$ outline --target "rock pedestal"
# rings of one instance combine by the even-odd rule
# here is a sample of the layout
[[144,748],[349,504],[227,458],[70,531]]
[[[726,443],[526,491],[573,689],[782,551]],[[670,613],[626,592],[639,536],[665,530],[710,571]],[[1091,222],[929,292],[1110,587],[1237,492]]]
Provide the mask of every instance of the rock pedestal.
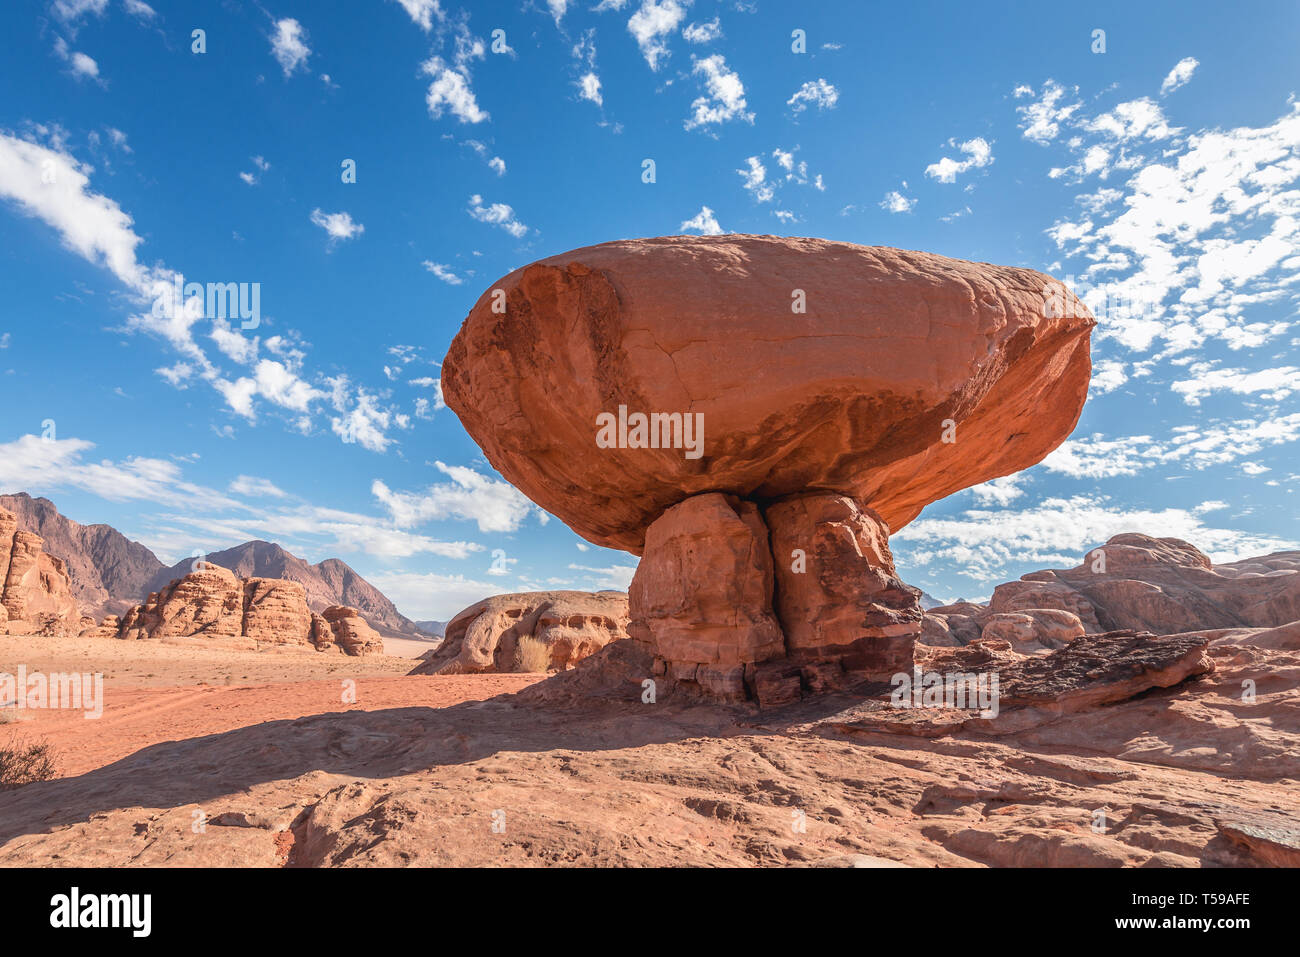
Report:
[[655,672],[672,684],[735,702],[749,697],[766,706],[784,703],[858,679],[883,679],[912,666],[913,648],[921,627],[920,593],[896,578],[885,522],[876,513],[842,494],[809,493],[778,501],[762,512],[757,504],[728,494],[710,493],[689,498],[668,510],[647,528],[645,552],[629,589],[630,636],[649,644],[656,658]]
[[775,703],[834,686],[848,674],[886,677],[908,667],[921,623],[917,594],[897,580],[886,541],[932,501],[1038,463],[1071,433],[1088,392],[1092,316],[1075,295],[1044,273],[901,250],[803,238],[730,235],[616,241],[566,252],[517,269],[489,286],[471,310],[444,359],[441,382],[446,402],[506,480],[589,542],[643,556],[629,593],[630,635],[655,651],[659,677],[719,696]]

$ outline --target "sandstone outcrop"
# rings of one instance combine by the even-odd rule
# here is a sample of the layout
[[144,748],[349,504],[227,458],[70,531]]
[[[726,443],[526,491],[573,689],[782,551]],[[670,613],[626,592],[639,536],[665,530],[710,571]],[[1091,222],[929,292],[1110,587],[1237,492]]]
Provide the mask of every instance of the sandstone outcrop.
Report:
[[[458,674],[531,670],[566,670],[612,641],[627,637],[628,595],[618,592],[550,591],[493,596],[469,606],[447,623],[444,642],[426,656],[411,674]],[[529,662],[529,646],[545,661]]]
[[[443,396],[495,467],[523,493],[592,542],[643,555],[630,590],[631,635],[656,650],[656,674],[716,695],[776,703],[836,685],[839,674],[885,674],[908,661],[921,625],[919,593],[897,581],[886,540],[932,500],[1037,463],[1069,434],[1080,414],[1090,374],[1090,313],[1072,294],[1040,272],[959,261],[929,254],[808,239],[729,235],[618,241],[565,253],[516,270],[484,292],[452,343],[442,369]],[[796,572],[790,554],[799,549],[807,562]]]
[[204,563],[125,613],[120,619],[108,615],[101,624],[81,633],[87,637],[115,637],[127,640],[156,640],[179,639],[202,640],[256,649],[279,648],[341,652],[350,655],[383,654],[382,638],[349,606],[330,606],[322,615],[309,610],[303,585],[289,580],[260,578],[240,579],[224,567]]
[[17,517],[6,509],[0,508],[0,624],[8,634],[60,634],[75,633],[79,630],[81,615],[64,562],[44,552],[44,540],[34,532],[20,528]]
[[1022,651],[1059,647],[1076,635],[1127,629],[1163,635],[1245,628],[1277,628],[1300,618],[1300,552],[1284,552],[1217,565],[1189,542],[1125,532],[1088,553],[1081,564],[1072,569],[1036,571],[996,587],[987,605],[969,603],[937,607],[925,612],[922,641],[932,645],[965,644],[974,637],[1001,637],[1023,645]]

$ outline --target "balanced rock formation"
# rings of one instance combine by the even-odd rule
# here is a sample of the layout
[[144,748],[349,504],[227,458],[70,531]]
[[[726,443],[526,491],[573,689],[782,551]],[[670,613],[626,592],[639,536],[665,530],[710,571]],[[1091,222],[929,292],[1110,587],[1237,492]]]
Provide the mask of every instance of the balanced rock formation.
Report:
[[1080,413],[1090,377],[1089,340],[1093,319],[1075,296],[1044,274],[911,252],[808,239],[729,235],[618,241],[565,253],[516,270],[483,293],[452,343],[442,369],[443,396],[494,465],[513,485],[590,541],[644,556],[630,591],[631,636],[656,648],[659,673],[716,695],[778,700],[834,684],[836,670],[882,676],[908,660],[921,623],[918,592],[897,581],[886,539],[929,503],[961,489],[1035,464],[1069,435]]
[[19,528],[18,517],[6,509],[0,507],[0,626],[8,634],[40,634],[47,635],[75,633],[81,625],[81,615],[64,562],[44,552],[44,540],[34,532]]
[[447,623],[444,640],[410,673],[415,674],[452,674],[567,669],[615,640],[627,637],[628,596],[620,592],[549,591],[491,596],[465,609]]
[[383,654],[382,638],[361,619],[356,609],[334,605],[321,614],[309,610],[303,585],[288,580],[260,578],[241,579],[218,565],[202,564],[130,610],[119,619],[108,615],[101,624],[81,633],[86,637],[115,637],[127,640],[195,639],[255,649],[280,648],[342,652],[349,655]]
[[1007,639],[1024,651],[1058,648],[1079,635],[1125,629],[1162,635],[1241,628],[1274,628],[1300,619],[1300,552],[1284,552],[1217,565],[1190,543],[1174,538],[1158,538],[1136,533],[1119,534],[1087,554],[1081,564],[1072,569],[1035,571],[996,587],[987,605],[971,603],[936,607],[925,612],[922,641],[937,646],[963,645],[979,637]]

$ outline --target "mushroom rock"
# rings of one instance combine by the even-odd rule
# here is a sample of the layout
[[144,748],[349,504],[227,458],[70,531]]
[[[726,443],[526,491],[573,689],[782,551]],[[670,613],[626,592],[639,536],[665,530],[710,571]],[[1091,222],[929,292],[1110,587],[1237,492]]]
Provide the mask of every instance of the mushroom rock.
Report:
[[[871,671],[905,658],[921,623],[915,595],[896,579],[886,539],[936,499],[1035,464],[1069,435],[1082,409],[1090,374],[1089,341],[1094,319],[1074,295],[1043,273],[899,250],[810,239],[730,235],[617,241],[563,253],[513,271],[482,294],[453,341],[442,367],[443,396],[500,474],[588,541],[645,556],[630,591],[633,636],[656,645],[664,672],[732,697],[740,673],[747,694],[776,701],[824,686],[823,663]],[[787,546],[810,557],[805,578],[794,578]],[[771,608],[762,602],[765,575],[773,580]],[[811,493],[827,493],[797,506],[785,501]],[[779,648],[771,637],[770,618],[782,634]],[[716,581],[721,568],[738,577]]]

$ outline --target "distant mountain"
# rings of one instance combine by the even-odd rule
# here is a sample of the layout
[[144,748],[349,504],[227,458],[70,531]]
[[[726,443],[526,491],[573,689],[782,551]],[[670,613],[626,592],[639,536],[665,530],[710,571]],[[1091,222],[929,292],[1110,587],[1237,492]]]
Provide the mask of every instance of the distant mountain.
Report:
[[45,540],[44,552],[65,561],[72,586],[72,592],[83,613],[99,618],[107,614],[121,612],[147,595],[150,583],[164,566],[147,546],[128,539],[111,526],[103,524],[83,525],[60,514],[52,502],[44,498],[34,498],[25,493],[0,495],[0,505],[17,515],[20,528],[33,531]]
[[[73,593],[83,613],[99,619],[108,614],[119,614],[190,571],[194,559],[186,559],[168,568],[144,545],[130,540],[107,524],[83,525],[62,515],[51,501],[21,493],[0,495],[0,505],[16,514],[21,528],[36,532],[45,540],[44,552],[65,561]],[[206,559],[243,577],[285,578],[304,585],[309,606],[318,612],[331,605],[347,605],[357,608],[369,624],[383,635],[416,635],[417,625],[400,614],[390,600],[345,563],[333,558],[312,565],[269,542],[253,541],[209,555]]]
[[935,607],[939,607],[945,604],[922,590],[920,601],[921,609],[928,610]]
[[415,621],[414,624],[419,631],[427,635],[438,637],[445,637],[446,621],[426,620],[424,621]]
[[[287,551],[277,544],[263,541],[250,541],[232,548],[208,554],[204,560],[230,570],[240,578],[259,577],[288,579],[302,584],[306,591],[308,604],[312,610],[321,611],[330,605],[347,605],[357,608],[372,627],[382,634],[410,636],[417,633],[417,624],[400,614],[389,599],[341,560],[331,558],[313,565]],[[161,568],[147,585],[146,592],[158,590],[190,571],[195,559],[187,558],[168,568]]]

